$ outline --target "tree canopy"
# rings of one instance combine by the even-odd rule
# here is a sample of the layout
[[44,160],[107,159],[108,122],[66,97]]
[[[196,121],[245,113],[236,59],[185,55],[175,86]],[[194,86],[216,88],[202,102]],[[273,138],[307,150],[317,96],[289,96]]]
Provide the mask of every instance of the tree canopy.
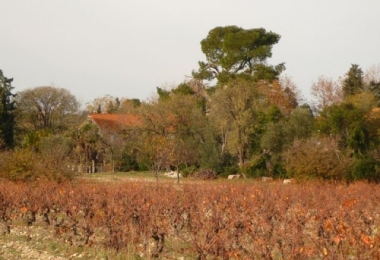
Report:
[[25,90],[18,93],[17,99],[18,105],[18,110],[20,115],[20,119],[26,126],[30,125],[34,126],[34,130],[39,130],[44,129],[55,130],[65,126],[65,123],[68,123],[69,116],[77,112],[79,107],[79,103],[74,95],[71,94],[67,89],[61,88],[57,88],[50,86],[44,86]]
[[345,97],[347,96],[356,94],[363,90],[364,81],[363,78],[363,72],[361,68],[356,64],[352,64],[350,69],[349,70],[346,75],[346,77],[343,82],[343,92]]
[[198,71],[193,71],[193,77],[199,79],[212,81],[213,80],[224,83],[238,75],[257,80],[263,79],[272,80],[278,76],[284,69],[284,63],[274,66],[266,65],[266,60],[272,56],[272,48],[280,39],[280,35],[273,32],[267,32],[264,28],[250,29],[245,29],[235,26],[227,26],[225,27],[217,27],[211,30],[206,38],[201,41],[201,48],[206,57],[206,62],[200,61]]

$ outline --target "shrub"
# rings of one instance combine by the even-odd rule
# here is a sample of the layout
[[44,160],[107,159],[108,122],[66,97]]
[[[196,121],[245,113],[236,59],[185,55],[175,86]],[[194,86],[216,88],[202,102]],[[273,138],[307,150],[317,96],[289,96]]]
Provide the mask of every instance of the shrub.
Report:
[[364,158],[366,159],[357,160],[354,164],[351,172],[347,175],[347,179],[350,181],[363,180],[367,180],[371,182],[374,182],[379,183],[380,181],[380,168],[379,164],[375,159],[371,158]]
[[275,163],[273,169],[273,177],[276,178],[287,178],[290,176],[288,176],[285,168],[283,164],[281,163]]
[[38,160],[34,174],[40,178],[43,178],[60,182],[68,180],[72,180],[75,176],[75,172],[70,168],[71,162],[67,157],[60,157],[53,154],[49,156],[37,156]]
[[247,177],[256,178],[262,177],[263,176],[267,176],[268,174],[266,166],[266,162],[267,158],[265,155],[261,154],[260,155],[254,156],[250,164],[244,165],[241,167],[241,171],[246,174]]
[[27,149],[16,149],[14,152],[9,151],[1,153],[2,159],[0,165],[0,177],[6,179],[13,181],[20,181],[24,182],[33,181],[39,179],[46,179],[60,182],[66,180],[71,180],[74,176],[74,172],[69,167],[69,162],[67,157],[56,155],[58,154],[48,154],[42,155]]
[[286,173],[286,171],[281,161],[281,160],[271,158],[271,156],[267,153],[263,153],[253,157],[250,163],[241,167],[240,171],[246,174],[247,177],[255,178],[259,178],[265,176],[270,176],[276,178],[286,178],[288,177]]
[[181,168],[181,173],[184,178],[185,176],[185,178],[190,176],[196,171],[197,167],[195,165],[191,165],[193,166],[185,167],[182,169]]
[[33,153],[28,150],[23,149],[21,150],[16,150],[13,152],[4,152],[2,155],[3,159],[0,168],[0,174],[2,178],[8,179],[14,181],[25,181],[32,180],[36,179],[33,173],[35,172],[36,166],[36,159]]
[[233,175],[238,173],[239,171],[239,167],[235,165],[233,166],[229,166],[223,167],[223,172],[221,173],[221,177],[227,177],[229,175]]
[[318,178],[327,179],[343,179],[348,171],[349,171],[354,159],[348,156],[338,148],[338,141],[334,138],[318,138],[314,137],[304,141],[299,140],[295,140],[292,145],[284,154],[284,163],[286,171],[290,177],[294,177],[300,179]]
[[202,169],[200,170],[195,172],[192,177],[196,179],[205,180],[210,180],[215,179],[217,178],[217,174],[212,170],[208,169]]
[[135,171],[139,170],[139,166],[137,161],[134,155],[133,154],[129,154],[127,151],[123,151],[121,158],[119,162],[117,162],[117,167],[118,171],[126,172],[131,171]]

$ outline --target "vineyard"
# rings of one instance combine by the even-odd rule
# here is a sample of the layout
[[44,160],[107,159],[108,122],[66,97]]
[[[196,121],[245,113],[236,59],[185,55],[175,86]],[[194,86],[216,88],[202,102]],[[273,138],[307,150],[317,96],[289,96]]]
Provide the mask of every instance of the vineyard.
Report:
[[110,249],[142,259],[158,258],[165,259],[380,259],[380,188],[373,184],[361,183],[347,184],[311,183],[284,185],[278,182],[263,183],[259,182],[200,182],[177,185],[167,182],[145,182],[127,181],[120,183],[98,183],[87,181],[71,183],[56,183],[36,182],[32,184],[20,184],[4,181],[0,183],[0,232],[7,237],[17,225],[31,226],[41,226],[52,232],[57,239],[75,247]]

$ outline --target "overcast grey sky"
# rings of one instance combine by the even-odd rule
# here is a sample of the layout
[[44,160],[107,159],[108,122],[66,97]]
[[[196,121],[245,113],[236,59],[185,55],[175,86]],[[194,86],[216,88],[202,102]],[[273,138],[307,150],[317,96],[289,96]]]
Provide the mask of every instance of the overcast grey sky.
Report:
[[311,84],[321,75],[336,78],[345,74],[353,63],[360,65],[364,70],[372,65],[380,63],[380,0],[374,0],[260,0],[163,0],[157,1],[137,0],[0,0],[0,68],[6,77],[14,77],[15,92],[37,86],[52,85],[68,89],[84,103],[107,94],[117,97],[148,99],[154,93],[157,86],[179,84],[197,68],[197,62],[204,59],[200,46],[200,41],[205,38],[210,30],[217,26],[236,25],[246,29],[262,27],[281,35],[281,40],[273,49],[273,58],[268,62],[274,64],[286,62],[286,72],[307,97]]

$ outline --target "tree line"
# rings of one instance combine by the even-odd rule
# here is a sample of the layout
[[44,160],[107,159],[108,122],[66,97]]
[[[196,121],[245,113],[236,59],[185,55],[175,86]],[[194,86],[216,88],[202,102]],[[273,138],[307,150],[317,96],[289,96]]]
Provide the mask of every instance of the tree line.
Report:
[[[87,104],[87,108],[82,111],[76,98],[66,89],[49,86],[32,88],[14,94],[11,80],[0,73],[0,147],[9,160],[0,164],[0,172],[16,179],[28,172],[27,178],[33,178],[34,166],[26,165],[21,158],[49,158],[55,169],[63,170],[63,165],[85,163],[102,153],[102,160],[112,162],[114,170],[123,171],[149,169],[156,173],[167,168],[176,169],[186,176],[204,170],[211,170],[220,175],[239,173],[246,177],[272,176],[278,178],[292,177],[300,179],[318,178],[350,181],[364,179],[377,182],[380,178],[379,128],[380,124],[380,65],[374,65],[364,72],[358,64],[352,64],[345,75],[336,80],[321,75],[311,86],[313,100],[308,103],[303,100],[299,90],[290,77],[284,76],[285,63],[270,65],[267,60],[272,56],[272,47],[280,41],[280,35],[262,28],[246,29],[235,26],[213,28],[200,44],[206,61],[200,61],[198,69],[194,70],[190,79],[170,88],[157,87],[157,96],[149,100],[115,98],[109,95],[98,98]],[[141,124],[124,127],[117,137],[99,132],[93,122],[87,120],[88,113],[130,114],[139,118]]]

